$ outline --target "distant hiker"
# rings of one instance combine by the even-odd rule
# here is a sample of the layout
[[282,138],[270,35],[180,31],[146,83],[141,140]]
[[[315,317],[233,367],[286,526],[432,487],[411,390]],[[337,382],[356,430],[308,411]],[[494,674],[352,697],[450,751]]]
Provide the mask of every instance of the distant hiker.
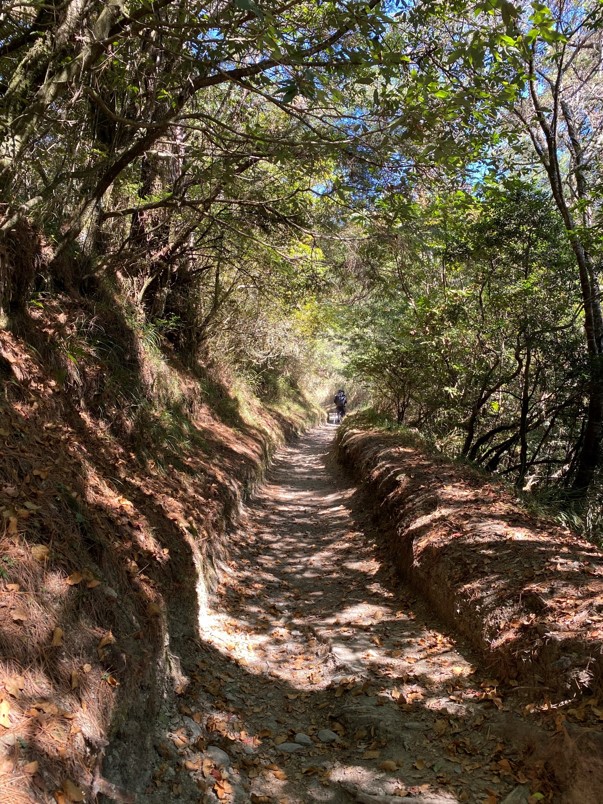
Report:
[[333,400],[336,406],[337,416],[338,421],[341,422],[346,412],[347,397],[343,389],[339,389],[336,394]]

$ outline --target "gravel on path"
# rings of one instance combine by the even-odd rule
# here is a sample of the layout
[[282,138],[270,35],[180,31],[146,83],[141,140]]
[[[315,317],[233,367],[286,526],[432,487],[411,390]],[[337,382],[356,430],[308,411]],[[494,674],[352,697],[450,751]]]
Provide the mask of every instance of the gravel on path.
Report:
[[465,802],[491,804],[554,800],[534,766],[525,763],[515,734],[531,731],[499,696],[496,680],[479,673],[469,652],[451,638],[400,582],[379,549],[379,534],[372,529],[370,506],[343,475],[329,454],[336,427],[326,424],[280,451],[266,480],[244,512],[237,529],[230,535],[229,554],[216,600],[202,618],[197,664],[178,712],[174,712],[167,739],[157,749],[166,756],[155,777],[156,789],[144,801],[190,801],[292,804],[300,802]]

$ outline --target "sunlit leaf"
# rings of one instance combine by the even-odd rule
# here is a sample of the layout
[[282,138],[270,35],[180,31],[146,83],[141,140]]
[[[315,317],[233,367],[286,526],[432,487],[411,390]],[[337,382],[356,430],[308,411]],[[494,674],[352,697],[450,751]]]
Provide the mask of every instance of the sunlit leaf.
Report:
[[85,791],[71,780],[67,779],[63,782],[62,789],[69,802],[83,802],[86,797]]
[[64,632],[62,628],[56,627],[54,630],[52,639],[51,646],[56,647],[63,645],[63,638]]
[[6,728],[10,728],[11,725],[9,716],[10,708],[8,701],[4,700],[0,700],[0,726]]
[[44,561],[48,559],[50,551],[49,547],[45,545],[39,544],[35,544],[31,546],[31,552],[34,558],[39,561]]

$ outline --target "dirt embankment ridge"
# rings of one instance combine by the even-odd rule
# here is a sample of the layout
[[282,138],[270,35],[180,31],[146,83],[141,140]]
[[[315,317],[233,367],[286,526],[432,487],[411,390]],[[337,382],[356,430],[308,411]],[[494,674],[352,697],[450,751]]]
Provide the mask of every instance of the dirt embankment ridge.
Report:
[[603,553],[587,541],[554,524],[531,516],[516,503],[509,491],[467,467],[462,467],[416,447],[408,436],[373,430],[357,430],[352,423],[339,432],[338,456],[356,474],[374,500],[386,546],[401,574],[430,601],[440,614],[478,650],[500,682],[528,690],[535,699],[591,701],[597,715],[603,717],[596,701],[603,695]]

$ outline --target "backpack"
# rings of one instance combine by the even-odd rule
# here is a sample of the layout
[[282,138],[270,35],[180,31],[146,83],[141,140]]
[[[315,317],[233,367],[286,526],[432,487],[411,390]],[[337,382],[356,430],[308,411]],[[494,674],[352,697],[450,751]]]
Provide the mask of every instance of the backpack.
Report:
[[344,393],[340,392],[339,392],[335,395],[334,399],[334,403],[337,405],[345,405],[347,401],[347,399]]

